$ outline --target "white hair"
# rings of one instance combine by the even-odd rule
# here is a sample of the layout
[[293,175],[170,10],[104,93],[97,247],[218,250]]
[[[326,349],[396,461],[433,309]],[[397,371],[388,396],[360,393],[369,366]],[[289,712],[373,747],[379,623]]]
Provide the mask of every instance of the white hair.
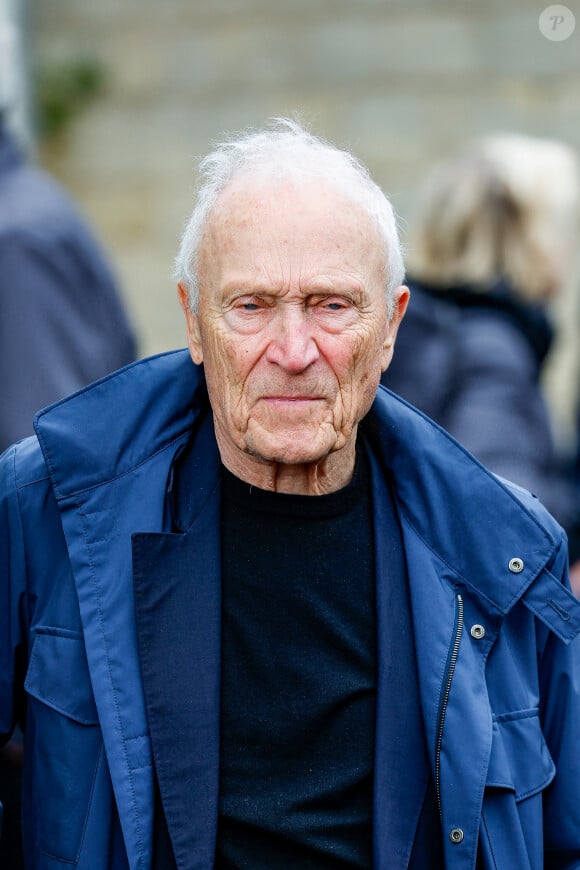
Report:
[[236,177],[251,173],[257,177],[278,180],[297,177],[300,181],[322,180],[337,188],[349,198],[364,208],[375,223],[384,243],[387,306],[390,319],[394,305],[394,291],[404,281],[404,265],[394,211],[388,199],[371,177],[366,167],[353,155],[313,135],[296,122],[285,118],[276,118],[266,130],[252,130],[240,136],[218,144],[199,164],[199,180],[195,206],[185,228],[175,266],[175,277],[187,288],[191,310],[197,311],[199,288],[199,250],[207,222],[220,195]]

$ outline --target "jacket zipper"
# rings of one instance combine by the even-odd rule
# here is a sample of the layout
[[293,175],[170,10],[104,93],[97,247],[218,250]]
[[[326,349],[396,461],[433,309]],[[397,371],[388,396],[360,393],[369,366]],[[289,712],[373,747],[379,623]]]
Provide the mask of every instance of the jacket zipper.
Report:
[[464,608],[462,596],[457,593],[456,598],[457,607],[456,612],[456,620],[453,645],[451,650],[440,708],[437,732],[435,759],[435,783],[437,802],[440,818],[442,819],[441,787],[440,778],[441,751],[445,718],[454,672],[458,656],[464,621]]

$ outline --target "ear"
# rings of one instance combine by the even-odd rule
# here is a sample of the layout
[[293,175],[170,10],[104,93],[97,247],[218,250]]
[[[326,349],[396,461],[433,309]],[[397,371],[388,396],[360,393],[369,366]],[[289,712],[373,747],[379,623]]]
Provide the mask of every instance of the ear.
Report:
[[391,361],[394,349],[395,341],[399,326],[405,314],[410,296],[409,288],[404,285],[402,285],[395,290],[393,299],[394,303],[393,314],[387,324],[382,351],[381,369],[383,373],[388,367]]
[[194,363],[200,365],[203,361],[202,345],[198,317],[191,309],[189,303],[189,294],[188,290],[182,282],[178,282],[178,298],[186,319],[188,346],[191,357]]

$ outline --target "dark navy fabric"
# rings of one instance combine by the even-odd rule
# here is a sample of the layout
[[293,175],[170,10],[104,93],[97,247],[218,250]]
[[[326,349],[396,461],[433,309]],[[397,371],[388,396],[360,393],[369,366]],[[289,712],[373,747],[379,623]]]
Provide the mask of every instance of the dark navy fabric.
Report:
[[[377,653],[374,549],[370,479],[364,452],[359,448],[355,475],[344,489],[316,497],[268,492],[240,481],[224,468],[222,520],[222,649],[220,796],[216,868],[249,868],[369,868],[372,864],[372,833]],[[399,536],[399,561],[391,565],[393,575],[403,564],[400,536],[391,505],[391,536]],[[404,572],[388,581],[404,583]]]
[[[377,685],[377,717],[375,759],[374,804],[375,833],[374,840],[374,866],[437,870],[441,862],[441,838],[439,817],[433,798],[431,768],[423,721],[418,713],[421,709],[417,663],[417,648],[409,588],[409,582],[399,502],[396,498],[391,472],[380,461],[372,440],[364,438],[370,458],[373,487],[375,554],[377,577],[390,578],[390,582],[377,583],[377,631],[379,642]],[[391,498],[396,506],[394,515]],[[393,528],[393,518],[399,528]]]
[[[160,781],[161,798],[173,814],[173,827],[196,842],[193,866],[175,851],[178,870],[212,870],[218,785],[215,637],[209,637],[214,613],[220,518],[213,499],[213,482],[219,475],[219,460],[201,372],[181,350],[137,363],[41,413],[36,420],[37,439],[27,439],[5,453],[0,462],[0,733],[11,732],[17,707],[26,699],[26,841],[31,868],[53,870],[76,863],[77,870],[151,870],[155,784],[153,746],[162,753],[170,735],[149,730],[148,708],[164,695],[159,686],[145,687],[137,641],[131,536],[144,534],[140,556],[157,555],[162,566],[166,536],[179,540],[201,536],[171,533],[166,507],[173,463],[195,426],[203,454],[196,457],[199,489],[190,486],[192,529],[198,521],[204,538],[192,542],[197,590],[180,590],[166,577],[168,615],[183,601],[194,638],[186,641],[198,657],[197,678],[177,700],[181,725],[170,739],[193,750],[176,776]],[[580,757],[578,750],[580,711],[580,605],[568,591],[566,542],[561,528],[530,494],[494,477],[435,424],[381,387],[362,428],[369,449],[375,525],[377,595],[384,596],[388,549],[381,545],[381,512],[390,478],[404,541],[422,723],[418,739],[412,721],[400,754],[411,762],[426,753],[440,803],[445,867],[451,870],[481,868],[576,868],[580,862]],[[392,790],[403,795],[399,812],[374,798],[375,868],[407,870],[428,783],[409,776]],[[150,649],[166,649],[169,673],[177,678],[185,671],[170,619],[151,620]],[[384,722],[391,706],[378,671],[375,783],[389,766],[390,743]],[[164,596],[147,581],[140,610],[149,612],[148,599],[163,612]],[[393,827],[409,843],[403,854],[389,853]],[[61,786],[70,775],[76,781],[74,809]],[[386,658],[378,605],[378,664]],[[173,779],[189,796],[171,792]]]
[[0,451],[16,440],[33,434],[33,417],[38,410],[106,374],[133,361],[136,355],[135,338],[109,266],[87,226],[64,191],[44,172],[26,162],[0,117],[0,382]]
[[177,865],[175,859],[172,844],[167,825],[166,817],[161,799],[157,777],[155,777],[154,814],[154,823],[152,853],[152,870],[176,870]]
[[551,327],[542,307],[522,304],[505,283],[491,290],[465,287],[439,289],[410,281],[411,297],[405,318],[398,333],[396,351],[391,364],[382,377],[382,383],[424,412],[456,438],[490,470],[533,492],[564,527],[569,528],[576,510],[577,498],[558,462],[552,438],[550,419],[539,381],[544,360],[552,339]]
[[[213,866],[216,833],[219,757],[219,714],[221,623],[221,559],[219,535],[215,534],[220,524],[220,469],[210,416],[206,415],[195,431],[195,443],[203,448],[200,453],[186,452],[188,474],[179,473],[172,477],[178,502],[175,506],[175,524],[182,532],[133,535],[133,564],[137,628],[141,667],[156,777],[174,855],[179,867],[197,868]],[[172,859],[168,852],[161,808],[158,804],[155,825],[158,858],[170,868]],[[199,456],[206,458],[203,470],[199,469]]]

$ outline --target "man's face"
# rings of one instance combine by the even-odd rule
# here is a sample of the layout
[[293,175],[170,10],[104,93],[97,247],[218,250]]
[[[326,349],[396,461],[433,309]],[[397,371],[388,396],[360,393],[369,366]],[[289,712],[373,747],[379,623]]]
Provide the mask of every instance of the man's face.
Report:
[[[196,317],[186,308],[190,352],[195,363],[203,362],[222,460],[241,477],[248,463],[310,465],[348,448],[343,456],[353,458],[357,424],[370,408],[382,373],[390,361],[395,334],[406,305],[408,290],[399,288],[394,319],[387,321],[384,268],[381,237],[367,213],[331,186],[319,181],[302,186],[282,181],[269,185],[241,178],[223,192],[209,220],[202,243],[199,263],[200,285],[199,312]],[[185,308],[185,290],[180,288],[181,301]]]

